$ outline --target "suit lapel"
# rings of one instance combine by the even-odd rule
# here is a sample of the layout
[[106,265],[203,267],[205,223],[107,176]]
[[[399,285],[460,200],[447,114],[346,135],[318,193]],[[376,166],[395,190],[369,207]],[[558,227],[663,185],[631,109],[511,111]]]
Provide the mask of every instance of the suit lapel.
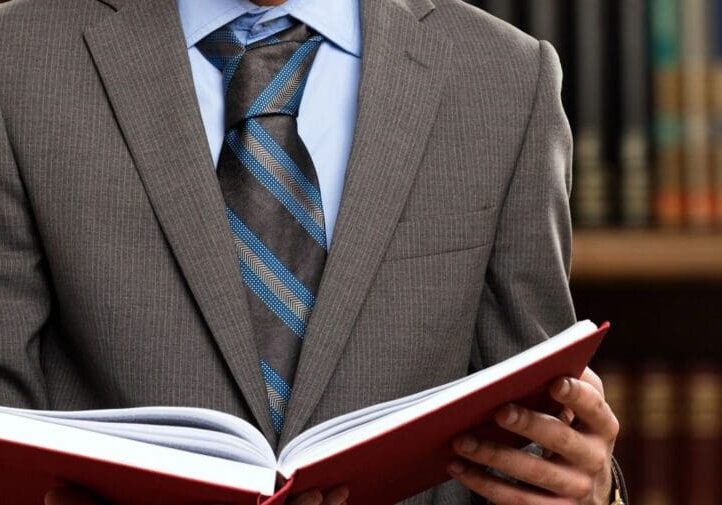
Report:
[[308,326],[294,384],[294,389],[280,442],[281,447],[299,433],[309,420],[337,364],[401,213],[419,165],[441,96],[446,64],[450,57],[451,43],[439,34],[423,25],[417,18],[428,12],[428,2],[415,2],[415,9],[408,10],[391,0],[362,0],[363,58],[360,86],[357,125],[332,246],[319,291],[316,305]]
[[259,372],[258,358],[245,295],[224,209],[224,204],[208,148],[195,93],[187,54],[175,0],[131,1],[107,2],[120,7],[119,11],[86,30],[85,38],[123,134],[162,229],[214,338],[249,406],[267,437],[272,441],[274,436],[267,405],[265,387]]

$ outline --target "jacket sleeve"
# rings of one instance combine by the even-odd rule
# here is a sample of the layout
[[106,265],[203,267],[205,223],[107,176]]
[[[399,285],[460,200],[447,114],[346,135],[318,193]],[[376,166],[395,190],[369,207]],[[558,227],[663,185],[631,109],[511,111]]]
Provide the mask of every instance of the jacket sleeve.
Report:
[[[572,230],[569,203],[571,187],[572,135],[561,101],[562,70],[557,54],[549,43],[541,41],[539,47],[539,69],[534,102],[513,176],[500,215],[494,246],[487,270],[485,287],[481,299],[477,321],[475,346],[470,366],[470,371],[475,371],[513,355],[532,345],[557,333],[574,323],[576,318],[569,287]],[[623,477],[617,461],[613,460],[615,479],[625,503],[628,499]],[[472,503],[484,503],[479,497],[473,496]]]
[[500,211],[495,240],[486,272],[485,285],[481,298],[477,321],[475,348],[470,369],[477,370],[506,358],[562,330],[576,321],[568,283],[571,249],[571,221],[569,203],[571,180],[572,140],[570,128],[561,103],[561,65],[553,48],[546,42],[539,42],[539,67],[535,94],[525,134],[503,205]]
[[40,357],[42,344],[41,336],[49,318],[51,298],[44,257],[28,199],[14,154],[5,121],[0,110],[0,405],[34,408],[45,408],[47,403]]

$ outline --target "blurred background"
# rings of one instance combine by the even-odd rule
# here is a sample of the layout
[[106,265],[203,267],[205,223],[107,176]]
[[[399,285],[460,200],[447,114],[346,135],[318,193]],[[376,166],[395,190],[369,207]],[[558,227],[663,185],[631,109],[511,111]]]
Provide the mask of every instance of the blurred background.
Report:
[[605,379],[606,394],[623,424],[617,450],[629,484],[632,505],[722,505],[722,295],[722,0],[475,0],[470,2],[538,37],[550,41],[559,52],[564,72],[563,99],[575,136],[574,184],[572,202],[575,230],[572,284],[578,318],[612,322],[612,331],[593,365]]
[[572,287],[579,318],[612,322],[613,329],[593,364],[605,381],[607,397],[621,421],[622,431],[616,451],[626,473],[633,505],[722,505],[722,215],[722,0],[467,0],[535,36],[550,41],[560,54],[564,73],[563,101],[575,135],[573,209],[575,228]]

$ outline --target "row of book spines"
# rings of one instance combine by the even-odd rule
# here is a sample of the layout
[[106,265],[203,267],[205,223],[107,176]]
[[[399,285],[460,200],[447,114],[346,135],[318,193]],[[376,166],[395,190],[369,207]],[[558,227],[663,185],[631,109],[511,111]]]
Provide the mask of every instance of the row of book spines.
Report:
[[693,227],[704,227],[722,224],[722,92],[718,89],[722,84],[722,68],[717,68],[708,74],[703,67],[690,63],[684,73],[674,69],[658,69],[655,73],[656,102],[654,132],[656,148],[655,156],[658,172],[657,189],[653,207],[659,223],[668,226],[687,224]]
[[[564,23],[575,22],[575,61],[564,61],[577,76],[577,97],[575,188],[574,209],[577,223],[584,226],[609,225],[619,216],[621,224],[635,226],[658,224],[667,227],[687,226],[701,228],[722,225],[722,108],[718,97],[722,83],[718,69],[722,64],[722,0],[619,0],[612,5],[600,0],[574,0],[571,17],[568,11],[569,5],[558,0],[515,2],[508,0],[488,0],[476,3],[512,22],[526,19],[530,30],[537,37],[559,41]],[[604,156],[603,123],[604,94],[599,86],[609,66],[619,64],[623,65],[620,77],[623,125],[618,131],[618,169],[609,166]],[[605,54],[605,39],[617,37],[608,13],[615,10],[619,13],[619,62]],[[647,123],[647,68],[653,72],[651,125]],[[612,35],[603,35],[604,26],[611,26]]]
[[[683,4],[675,0],[650,0],[648,4],[649,30],[649,64],[652,70],[653,120],[651,127],[646,126],[643,87],[623,75],[623,99],[627,98],[623,115],[627,119],[621,131],[619,165],[619,205],[622,224],[635,226],[656,223],[669,227],[689,226],[696,228],[722,226],[722,82],[722,45],[718,42],[710,43],[710,31],[722,42],[717,26],[711,27],[706,15],[720,11],[711,0],[689,0]],[[595,153],[585,153],[582,145],[577,158],[578,193],[576,212],[579,224],[593,226],[609,224],[612,208],[609,194],[612,189],[609,171],[602,160],[601,150]],[[627,0],[622,21],[624,28],[621,34],[623,47],[633,49],[632,53],[621,53],[626,73],[638,66],[646,66],[644,16],[637,16],[645,4]],[[585,135],[595,135],[601,139],[601,124],[597,124]],[[709,57],[713,46],[716,50],[716,60]],[[636,16],[633,21],[623,18]]]
[[720,6],[719,0],[652,0],[651,18],[654,106],[656,157],[659,167],[658,190],[653,205],[660,224],[675,227],[685,224],[698,228],[722,225],[722,127],[722,101],[717,86],[722,83],[720,52],[718,47]]
[[599,368],[605,387],[606,397],[616,414],[622,427],[615,452],[622,462],[630,491],[630,502],[642,505],[719,505],[722,501],[722,483],[717,475],[722,459],[722,370],[706,365],[681,372],[658,366],[640,371],[609,366]]

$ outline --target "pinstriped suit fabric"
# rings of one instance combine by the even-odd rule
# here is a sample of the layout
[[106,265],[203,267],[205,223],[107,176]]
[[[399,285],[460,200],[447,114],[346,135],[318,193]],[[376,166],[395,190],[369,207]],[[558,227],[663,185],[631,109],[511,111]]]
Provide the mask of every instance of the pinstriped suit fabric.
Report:
[[[280,438],[273,432],[244,289],[238,274],[238,259],[198,113],[183,40],[172,0],[66,0],[15,0],[0,9],[0,257],[0,403],[55,408],[181,404],[218,408],[253,420],[273,443],[281,445],[304,428],[346,411],[446,382],[507,356],[569,325],[575,319],[567,286],[570,230],[567,200],[571,139],[558,96],[562,73],[552,48],[457,0],[371,0],[362,1],[364,43],[358,124],[334,238],[307,330],[285,426]],[[469,504],[469,494],[452,483],[410,499],[408,504]]]

